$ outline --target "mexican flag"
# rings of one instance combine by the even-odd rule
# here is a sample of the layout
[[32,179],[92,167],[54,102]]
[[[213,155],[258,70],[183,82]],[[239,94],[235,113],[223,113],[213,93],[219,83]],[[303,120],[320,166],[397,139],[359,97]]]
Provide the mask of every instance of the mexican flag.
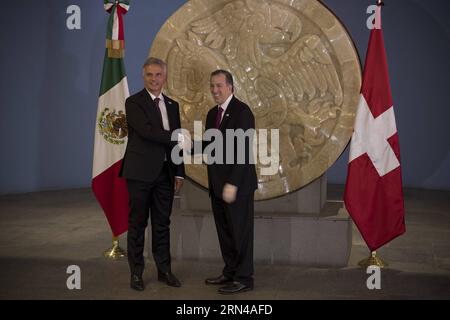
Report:
[[112,1],[104,0],[104,7],[110,15],[107,28],[106,46],[96,119],[92,183],[92,189],[103,210],[115,237],[128,230],[128,194],[126,186],[126,180],[118,177],[127,141],[127,130],[125,110],[125,101],[129,94],[127,79],[124,64],[124,44],[123,17],[129,9],[129,1]]

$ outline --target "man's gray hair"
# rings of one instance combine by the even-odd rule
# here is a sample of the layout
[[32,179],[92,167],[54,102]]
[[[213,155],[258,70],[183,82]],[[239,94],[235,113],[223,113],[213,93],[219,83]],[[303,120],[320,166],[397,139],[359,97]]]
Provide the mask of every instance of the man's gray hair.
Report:
[[147,58],[143,65],[143,69],[144,68],[150,65],[157,65],[161,66],[164,71],[167,72],[167,63],[162,60],[158,58],[152,57],[148,57],[150,58]]

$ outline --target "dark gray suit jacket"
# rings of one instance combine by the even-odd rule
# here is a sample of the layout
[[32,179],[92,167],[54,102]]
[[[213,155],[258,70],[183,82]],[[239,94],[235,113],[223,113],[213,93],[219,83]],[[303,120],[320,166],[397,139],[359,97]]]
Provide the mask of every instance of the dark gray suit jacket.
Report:
[[172,131],[181,127],[178,103],[167,96],[163,95],[167,111],[170,129],[170,131],[164,130],[161,117],[156,105],[155,105],[145,87],[143,90],[127,98],[125,105],[128,129],[128,141],[125,154],[119,175],[124,178],[143,181],[152,182],[157,178],[163,166],[165,157],[167,158],[169,164],[170,174],[172,182],[175,176],[185,177],[184,164],[176,165],[171,161],[170,154],[173,147],[176,147],[177,143],[170,140]]
[[[224,185],[228,183],[232,184],[238,187],[238,191],[237,196],[245,196],[253,193],[257,188],[257,178],[255,164],[251,164],[247,156],[244,164],[237,164],[237,144],[235,140],[234,160],[234,164],[211,164],[207,166],[208,174],[209,191],[213,191],[216,197],[221,198]],[[226,134],[226,129],[242,129],[245,131],[248,129],[255,129],[255,119],[250,107],[235,97],[233,97],[230,102],[223,116],[219,129],[223,133],[224,161],[227,153],[226,147],[227,143]],[[208,111],[205,129],[215,128],[218,110],[217,106]],[[247,139],[245,145],[245,151],[247,155],[251,152],[252,141]],[[209,142],[204,142],[202,147],[206,147]]]

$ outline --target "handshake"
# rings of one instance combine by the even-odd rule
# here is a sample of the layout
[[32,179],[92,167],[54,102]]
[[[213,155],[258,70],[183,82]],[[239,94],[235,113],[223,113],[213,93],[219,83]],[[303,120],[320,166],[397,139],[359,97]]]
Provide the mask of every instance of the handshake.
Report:
[[[178,130],[177,136],[172,135],[173,141],[175,137],[179,148],[183,151],[184,163],[191,163],[189,159],[192,154],[193,150],[193,142],[189,133],[189,131],[181,129],[181,134]],[[230,183],[225,183],[222,194],[222,198],[225,202],[230,203],[234,202],[236,198],[238,188]],[[176,158],[172,157],[172,161],[175,163],[181,163],[181,158]],[[202,163],[201,159],[198,165]],[[196,163],[194,159],[194,164]]]
[[193,143],[190,137],[190,134],[185,132],[183,132],[177,134],[177,143],[180,149],[181,149],[188,154],[191,154],[191,151],[193,147]]

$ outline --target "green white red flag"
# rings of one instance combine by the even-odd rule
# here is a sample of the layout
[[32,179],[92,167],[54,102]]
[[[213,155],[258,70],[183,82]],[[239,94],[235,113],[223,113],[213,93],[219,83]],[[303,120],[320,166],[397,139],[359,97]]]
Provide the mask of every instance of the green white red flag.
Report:
[[127,132],[125,108],[125,101],[129,94],[127,79],[124,64],[124,44],[123,17],[129,9],[129,1],[112,1],[104,0],[104,8],[110,15],[108,22],[106,38],[106,46],[96,120],[94,151],[92,182],[93,191],[106,216],[114,236],[118,236],[128,230],[128,195],[125,179],[119,178],[118,175],[127,143]]

